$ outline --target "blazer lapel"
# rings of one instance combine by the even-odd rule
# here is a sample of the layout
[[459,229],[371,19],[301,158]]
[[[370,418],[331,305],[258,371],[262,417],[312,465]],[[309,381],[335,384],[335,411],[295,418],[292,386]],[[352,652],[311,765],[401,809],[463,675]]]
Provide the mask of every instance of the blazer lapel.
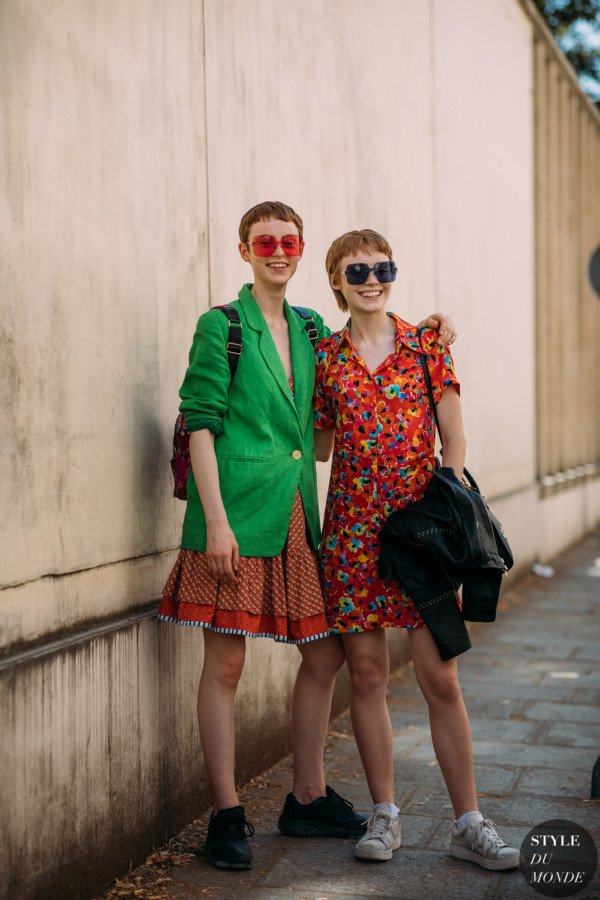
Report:
[[[259,307],[250,291],[251,285],[244,285],[238,296],[250,327],[259,333],[259,349],[267,366],[284,395],[296,414],[298,414],[279,354],[273,340],[269,329]],[[294,354],[294,349],[292,343],[292,362],[295,381]],[[291,339],[291,325],[290,327],[290,341]],[[295,315],[291,310],[291,315]]]
[[310,392],[310,367],[314,365],[314,351],[305,331],[304,322],[285,301],[284,307],[289,329],[293,371],[295,404],[299,419],[302,423],[308,405],[312,405],[312,396]]

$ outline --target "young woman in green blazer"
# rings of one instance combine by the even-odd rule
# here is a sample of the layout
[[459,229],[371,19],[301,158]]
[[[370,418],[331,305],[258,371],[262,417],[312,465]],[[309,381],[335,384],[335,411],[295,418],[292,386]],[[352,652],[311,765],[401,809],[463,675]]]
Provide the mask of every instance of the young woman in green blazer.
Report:
[[[313,349],[300,316],[283,299],[283,326],[289,333],[288,367],[286,371],[264,315],[252,292],[253,284],[244,284],[233,305],[240,317],[243,347],[233,382],[225,352],[229,329],[227,317],[218,309],[212,309],[200,318],[190,354],[190,364],[181,389],[181,408],[191,433],[206,429],[214,435],[220,493],[241,557],[274,557],[282,551],[286,541],[294,498],[299,488],[312,548],[318,545],[320,527],[316,487],[312,413],[312,395],[315,369]],[[183,530],[182,547],[201,552],[206,550],[206,519],[193,476],[188,484],[188,501]],[[320,316],[311,310],[320,337],[329,334]],[[293,393],[288,382],[293,370]]]
[[[204,661],[198,696],[198,718],[203,754],[214,802],[205,848],[208,861],[219,868],[244,869],[251,865],[251,852],[245,836],[251,831],[235,790],[233,702],[245,659],[245,636],[265,636],[298,646],[302,659],[294,690],[292,714],[294,781],[277,825],[285,835],[359,838],[364,832],[366,819],[324,782],[323,751],[335,677],[345,658],[340,638],[328,635],[316,556],[320,530],[312,420],[315,357],[302,320],[285,302],[285,289],[303,253],[302,219],[283,203],[262,203],[248,211],[241,220],[239,252],[252,268],[254,282],[243,286],[233,304],[241,321],[243,350],[232,382],[227,358],[228,320],[219,309],[209,310],[199,320],[182,389],[180,409],[191,433],[190,448],[192,468],[187,487],[188,498],[180,553],[164,591],[159,618],[204,628]],[[428,319],[427,324],[440,328],[440,338],[452,339],[452,327],[444,316]],[[311,311],[320,339],[330,333],[317,313]]]

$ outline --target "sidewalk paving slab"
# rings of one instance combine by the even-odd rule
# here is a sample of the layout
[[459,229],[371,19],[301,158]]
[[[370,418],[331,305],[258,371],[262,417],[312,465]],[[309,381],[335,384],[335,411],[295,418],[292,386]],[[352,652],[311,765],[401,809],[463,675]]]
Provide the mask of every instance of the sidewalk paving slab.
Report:
[[[504,591],[497,623],[470,627],[474,648],[459,658],[461,683],[472,726],[477,784],[481,811],[498,824],[502,837],[517,847],[532,827],[548,819],[567,818],[586,828],[600,844],[600,802],[589,800],[591,770],[600,751],[600,663],[598,632],[600,605],[600,579],[591,574],[600,555],[600,532],[595,532],[554,561],[555,576],[549,580],[530,575]],[[286,838],[276,831],[276,822],[293,773],[289,756],[241,789],[240,800],[255,827],[254,866],[249,872],[223,872],[212,868],[200,854],[188,855],[202,844],[209,811],[185,829],[173,843],[173,859],[185,863],[167,872],[170,881],[152,885],[152,867],[143,869],[142,893],[106,893],[105,897],[179,898],[183,900],[208,896],[270,900],[361,900],[368,897],[395,900],[536,900],[539,896],[518,871],[493,873],[447,856],[451,809],[429,734],[427,710],[410,664],[395,672],[390,681],[389,703],[394,731],[396,800],[402,811],[403,846],[388,863],[369,863],[353,858],[353,841]],[[325,758],[326,780],[359,809],[368,811],[371,804],[347,711],[331,723]],[[575,896],[581,900],[600,897],[599,873],[590,885]]]

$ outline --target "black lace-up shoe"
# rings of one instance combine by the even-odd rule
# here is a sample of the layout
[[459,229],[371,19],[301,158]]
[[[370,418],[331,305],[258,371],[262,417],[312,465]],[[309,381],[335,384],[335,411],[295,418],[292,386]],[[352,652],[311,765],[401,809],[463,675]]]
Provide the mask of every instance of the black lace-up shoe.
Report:
[[292,793],[287,795],[282,813],[278,821],[278,830],[289,837],[318,837],[359,838],[365,833],[368,815],[355,812],[351,803],[338,795],[331,787],[326,786],[326,797],[320,797],[309,804],[300,804]]
[[252,853],[246,837],[254,835],[254,827],[246,821],[243,807],[238,806],[221,810],[217,813],[211,815],[204,850],[206,857],[211,865],[221,869],[242,870],[250,868],[252,863]]

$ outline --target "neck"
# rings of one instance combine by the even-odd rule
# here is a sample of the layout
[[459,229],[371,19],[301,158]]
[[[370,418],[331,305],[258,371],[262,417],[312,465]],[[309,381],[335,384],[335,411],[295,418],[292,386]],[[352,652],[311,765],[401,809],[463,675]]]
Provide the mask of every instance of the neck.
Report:
[[393,319],[387,314],[384,308],[376,313],[367,313],[360,311],[355,311],[351,317],[351,339],[355,342],[357,341],[376,342],[395,330],[395,324]]
[[251,293],[259,306],[264,317],[267,322],[280,320],[284,316],[283,311],[283,305],[285,297],[285,289],[287,285],[267,285],[256,283],[251,287]]

